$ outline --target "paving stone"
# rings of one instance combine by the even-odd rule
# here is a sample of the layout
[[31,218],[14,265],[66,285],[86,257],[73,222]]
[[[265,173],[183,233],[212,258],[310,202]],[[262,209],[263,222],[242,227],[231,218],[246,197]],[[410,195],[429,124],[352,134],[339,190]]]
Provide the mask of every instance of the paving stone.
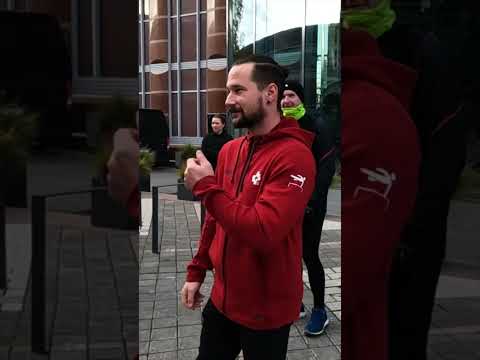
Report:
[[151,340],[160,340],[173,339],[177,338],[177,328],[175,327],[166,327],[168,328],[164,328],[152,329],[151,334]]
[[315,360],[317,359],[314,352],[311,350],[295,350],[293,351],[289,351],[287,354],[287,359],[290,360]]
[[290,337],[289,339],[288,346],[288,350],[292,350],[305,349],[307,348],[307,346],[304,340],[301,336],[297,336],[299,337]]
[[336,347],[332,346],[330,347],[326,347],[315,349],[313,349],[313,351],[317,357],[318,360],[341,360],[341,356],[340,353]]
[[200,337],[198,336],[189,336],[185,337],[182,337],[178,339],[178,346],[179,350],[181,350],[198,349],[200,342]]
[[155,340],[150,342],[149,353],[149,354],[162,352],[175,351],[177,350],[177,340],[175,339],[168,339],[164,340]]

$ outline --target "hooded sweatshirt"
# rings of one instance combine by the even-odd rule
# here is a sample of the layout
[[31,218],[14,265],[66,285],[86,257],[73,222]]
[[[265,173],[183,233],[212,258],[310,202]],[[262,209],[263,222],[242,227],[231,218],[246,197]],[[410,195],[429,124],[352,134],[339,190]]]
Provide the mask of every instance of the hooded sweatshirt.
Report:
[[341,101],[342,123],[342,355],[347,359],[387,359],[387,293],[388,279],[394,250],[399,243],[401,232],[411,215],[416,195],[420,156],[420,151],[417,130],[409,114],[410,103],[416,80],[416,73],[407,67],[388,60],[382,56],[374,38],[365,32],[345,31],[342,35],[342,92]]
[[310,149],[313,141],[313,134],[299,128],[296,120],[283,118],[271,132],[263,136],[248,135],[228,142],[220,152],[215,176],[208,176],[199,181],[193,188],[194,195],[200,198],[207,211],[197,254],[188,266],[187,282],[203,282],[207,270],[213,269],[214,277],[211,299],[216,308],[229,319],[241,325],[256,330],[275,329],[295,321],[298,317],[303,291],[301,268],[302,248],[302,226],[304,210],[313,190],[315,182],[315,162]]

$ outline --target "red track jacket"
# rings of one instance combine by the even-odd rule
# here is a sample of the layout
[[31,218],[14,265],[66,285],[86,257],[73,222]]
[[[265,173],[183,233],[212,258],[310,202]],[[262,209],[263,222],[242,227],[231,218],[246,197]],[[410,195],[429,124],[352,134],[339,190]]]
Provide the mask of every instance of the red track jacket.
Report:
[[245,136],[227,143],[221,150],[215,175],[204,178],[195,185],[193,193],[201,199],[208,211],[202,231],[198,252],[188,267],[187,282],[203,282],[207,269],[214,269],[214,282],[211,297],[214,304],[227,318],[246,327],[257,330],[278,328],[294,321],[298,318],[303,292],[301,268],[302,250],[302,224],[305,207],[312,193],[315,181],[315,163],[310,149],[313,141],[313,134],[301,129],[294,119],[283,119],[269,134],[262,136]]

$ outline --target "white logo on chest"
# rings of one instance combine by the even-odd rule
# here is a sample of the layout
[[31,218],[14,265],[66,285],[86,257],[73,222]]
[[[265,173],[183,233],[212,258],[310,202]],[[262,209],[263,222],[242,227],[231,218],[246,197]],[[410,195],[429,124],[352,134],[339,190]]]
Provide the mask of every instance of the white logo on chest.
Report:
[[259,172],[258,170],[256,174],[252,176],[252,184],[256,186],[258,186],[260,183],[261,179],[261,175],[260,170]]

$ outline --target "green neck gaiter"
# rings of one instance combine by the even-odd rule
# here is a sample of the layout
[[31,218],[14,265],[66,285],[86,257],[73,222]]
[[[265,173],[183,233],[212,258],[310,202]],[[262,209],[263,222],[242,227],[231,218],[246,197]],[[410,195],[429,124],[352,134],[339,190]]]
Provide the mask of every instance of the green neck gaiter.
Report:
[[345,11],[342,15],[344,27],[358,29],[362,29],[368,32],[377,39],[379,37],[391,28],[396,19],[395,11],[390,6],[390,0],[380,0],[376,7],[370,9],[350,10]]
[[297,121],[303,117],[305,115],[306,111],[303,104],[302,103],[295,107],[282,108],[282,110],[284,117],[290,117],[296,119]]

